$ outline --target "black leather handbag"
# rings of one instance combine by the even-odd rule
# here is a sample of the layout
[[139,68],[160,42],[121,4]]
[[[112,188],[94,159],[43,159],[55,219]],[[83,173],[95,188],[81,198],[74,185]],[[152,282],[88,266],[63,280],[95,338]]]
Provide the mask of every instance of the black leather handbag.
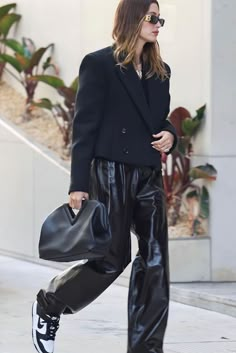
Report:
[[76,215],[71,207],[66,203],[54,210],[44,221],[41,228],[39,244],[39,257],[46,260],[61,262],[67,262],[85,259],[95,259],[104,257],[109,247],[111,240],[111,235],[107,210],[104,204],[95,200],[84,200],[82,203],[82,207]]

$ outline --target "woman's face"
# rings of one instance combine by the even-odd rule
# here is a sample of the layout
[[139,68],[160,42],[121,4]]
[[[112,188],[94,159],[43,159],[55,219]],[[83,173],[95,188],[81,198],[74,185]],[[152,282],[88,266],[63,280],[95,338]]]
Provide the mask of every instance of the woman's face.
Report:
[[[144,21],[142,25],[142,26],[139,38],[140,37],[144,42],[156,42],[157,37],[159,32],[159,28],[161,27],[160,23],[158,22],[155,24],[149,23],[151,22]],[[148,13],[147,11],[146,15],[153,15],[151,14],[158,16],[160,15],[160,12],[158,7],[156,3],[152,3],[149,8]]]

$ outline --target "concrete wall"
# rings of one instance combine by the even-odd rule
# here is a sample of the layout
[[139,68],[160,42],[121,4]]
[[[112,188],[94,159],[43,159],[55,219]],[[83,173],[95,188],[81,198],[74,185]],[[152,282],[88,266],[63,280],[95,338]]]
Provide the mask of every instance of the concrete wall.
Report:
[[1,201],[0,224],[0,249],[15,254],[32,257],[38,257],[38,250],[37,250],[40,227],[47,214],[61,203],[67,201],[67,197],[69,172],[65,167],[54,161],[34,145],[20,135],[7,124],[0,120],[0,164],[1,178],[0,189]]
[[212,238],[212,257],[213,279],[217,280],[230,278],[236,280],[236,261],[235,250],[236,246],[235,225],[236,187],[235,181],[236,165],[236,141],[235,137],[236,129],[235,108],[236,86],[236,71],[235,67],[236,47],[235,25],[236,21],[236,2],[232,0],[214,0],[212,3],[212,29],[211,92],[211,145],[209,161],[216,166],[219,172],[219,177],[217,182],[212,191],[212,206],[211,233],[215,235]]

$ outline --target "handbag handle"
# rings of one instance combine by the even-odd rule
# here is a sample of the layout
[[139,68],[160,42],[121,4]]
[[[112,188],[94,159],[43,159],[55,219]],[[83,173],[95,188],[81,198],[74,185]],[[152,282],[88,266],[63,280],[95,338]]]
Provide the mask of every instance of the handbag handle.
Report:
[[87,200],[86,199],[82,199],[82,202],[81,207],[76,214],[74,213],[73,208],[68,204],[70,203],[66,203],[65,202],[64,207],[69,218],[71,222],[71,223],[75,223],[77,219],[81,213],[85,206]]

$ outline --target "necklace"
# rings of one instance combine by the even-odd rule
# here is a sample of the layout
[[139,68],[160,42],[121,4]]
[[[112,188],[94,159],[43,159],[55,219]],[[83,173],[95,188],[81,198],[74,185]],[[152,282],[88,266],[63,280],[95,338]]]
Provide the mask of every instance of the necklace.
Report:
[[142,70],[140,70],[136,69],[136,73],[137,73],[140,79],[142,79]]
[[135,70],[140,80],[141,78],[142,80],[142,64],[141,63],[139,64],[135,64],[135,68],[136,66]]

